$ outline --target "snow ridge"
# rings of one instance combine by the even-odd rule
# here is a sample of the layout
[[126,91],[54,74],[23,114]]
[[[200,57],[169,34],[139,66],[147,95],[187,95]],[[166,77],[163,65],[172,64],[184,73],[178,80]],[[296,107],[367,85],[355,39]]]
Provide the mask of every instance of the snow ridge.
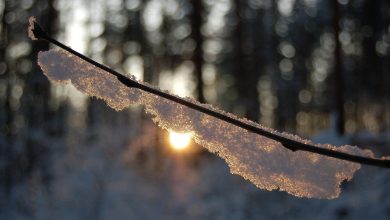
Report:
[[[225,160],[229,166],[232,173],[240,175],[262,189],[271,190],[276,189],[287,192],[295,196],[300,197],[330,199],[337,198],[340,193],[340,185],[342,181],[352,179],[354,173],[360,168],[359,164],[301,151],[293,152],[285,148],[278,142],[250,132],[244,129],[168,100],[135,88],[130,88],[119,82],[115,76],[63,50],[51,50],[43,52],[39,52],[38,63],[47,77],[54,83],[71,83],[79,90],[89,95],[105,100],[108,105],[117,110],[121,110],[133,104],[140,104],[145,106],[145,111],[152,116],[154,122],[164,129],[173,130],[179,132],[191,132],[196,142]],[[372,156],[372,151],[362,150],[356,147],[345,145],[336,149],[345,152],[363,156]],[[311,143],[310,141],[291,134],[281,133],[244,119],[240,120],[274,133],[285,136],[304,143]],[[208,105],[202,105],[234,118],[238,118]],[[337,148],[331,145],[317,145],[317,146],[331,149]],[[194,100],[188,98],[189,101],[199,104]]]

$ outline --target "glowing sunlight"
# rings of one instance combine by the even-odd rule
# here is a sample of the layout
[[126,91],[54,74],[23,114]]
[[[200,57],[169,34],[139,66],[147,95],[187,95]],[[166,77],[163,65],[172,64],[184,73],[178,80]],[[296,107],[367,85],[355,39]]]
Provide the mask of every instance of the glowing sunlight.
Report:
[[169,139],[171,146],[174,150],[179,150],[177,151],[183,150],[188,147],[191,141],[192,135],[189,133],[179,133],[171,131],[169,131]]

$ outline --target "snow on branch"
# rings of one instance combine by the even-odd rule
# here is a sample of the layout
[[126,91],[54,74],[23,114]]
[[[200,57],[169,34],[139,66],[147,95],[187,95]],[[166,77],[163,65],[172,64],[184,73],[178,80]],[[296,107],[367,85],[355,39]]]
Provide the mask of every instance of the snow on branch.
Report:
[[[119,110],[133,104],[140,104],[145,106],[146,112],[150,114],[156,124],[163,128],[180,132],[191,132],[196,142],[225,160],[233,173],[240,175],[260,188],[270,190],[278,189],[299,197],[335,199],[339,195],[341,181],[352,179],[354,172],[361,167],[356,162],[389,167],[389,161],[372,158],[372,152],[351,146],[336,147],[329,145],[313,145],[309,140],[305,140],[293,135],[281,133],[244,119],[239,119],[235,116],[188,98],[183,99],[159,90],[159,89],[145,83],[137,81],[133,78],[127,78],[115,71],[88,58],[44,34],[40,34],[40,36],[32,35],[35,38],[48,40],[65,50],[51,50],[39,53],[38,62],[44,73],[53,83],[71,83],[79,90],[89,95],[104,99],[110,107]],[[34,30],[39,29],[36,23],[32,21],[31,33],[35,34]]]

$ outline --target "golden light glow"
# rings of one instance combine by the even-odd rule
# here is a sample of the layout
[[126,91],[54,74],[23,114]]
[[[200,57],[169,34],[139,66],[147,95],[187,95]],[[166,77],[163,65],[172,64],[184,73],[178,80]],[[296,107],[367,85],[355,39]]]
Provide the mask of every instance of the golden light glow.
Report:
[[183,150],[188,147],[191,141],[192,135],[189,133],[179,133],[171,131],[169,131],[169,137],[170,143],[173,149],[176,150]]

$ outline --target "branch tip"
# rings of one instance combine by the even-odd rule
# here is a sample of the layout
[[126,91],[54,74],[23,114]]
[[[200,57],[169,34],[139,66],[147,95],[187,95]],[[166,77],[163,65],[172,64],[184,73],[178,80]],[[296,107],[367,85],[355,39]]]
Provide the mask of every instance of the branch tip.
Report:
[[48,35],[47,35],[36,21],[36,18],[33,16],[32,15],[29,19],[28,36],[33,40],[38,40],[47,38]]

